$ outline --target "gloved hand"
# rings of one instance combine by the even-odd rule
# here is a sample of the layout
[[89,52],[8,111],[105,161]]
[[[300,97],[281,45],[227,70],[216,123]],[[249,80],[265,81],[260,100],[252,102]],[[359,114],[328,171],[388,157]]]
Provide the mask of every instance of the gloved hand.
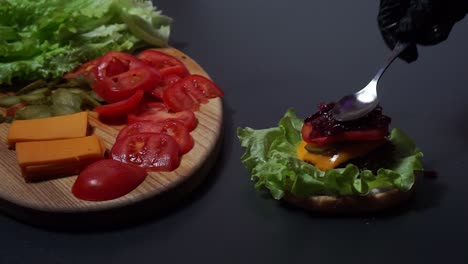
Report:
[[387,45],[392,49],[398,41],[413,43],[399,57],[407,62],[411,62],[417,59],[418,55],[417,51],[416,44],[425,45],[434,45],[447,39],[451,30],[455,23],[462,19],[468,11],[468,0],[381,0],[378,18],[378,26]]

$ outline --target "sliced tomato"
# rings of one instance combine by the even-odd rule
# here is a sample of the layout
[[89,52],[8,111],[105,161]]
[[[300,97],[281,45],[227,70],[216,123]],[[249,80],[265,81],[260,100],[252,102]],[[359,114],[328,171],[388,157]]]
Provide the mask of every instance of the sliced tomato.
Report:
[[140,133],[162,133],[165,126],[161,123],[157,123],[149,121],[138,121],[140,122],[135,122],[124,127],[120,130],[116,138],[116,141],[118,141],[125,137],[133,135]]
[[162,80],[158,86],[157,85],[153,91],[151,91],[151,95],[159,99],[163,99],[163,95],[165,90],[171,85],[176,82],[182,79],[181,77],[175,74],[171,74],[173,75],[163,76],[161,77],[163,78]]
[[384,138],[388,135],[388,128],[380,128],[361,130],[357,130],[347,131],[337,135],[314,138],[311,138],[310,136],[313,129],[312,124],[306,122],[303,126],[301,131],[303,140],[309,143],[312,143],[318,146],[323,146],[335,143],[349,141],[369,141],[380,140]]
[[183,111],[175,113],[169,112],[169,110],[165,104],[161,102],[147,102],[142,104],[127,115],[127,123],[130,124],[135,122],[144,121],[150,121],[158,123],[162,122],[168,119],[179,119],[190,132],[195,128],[197,124],[197,120],[195,115],[192,111],[188,110]]
[[166,77],[167,76],[176,75],[181,78],[183,78],[189,75],[189,72],[186,67],[182,64],[177,66],[168,67],[160,69],[159,70],[161,73],[161,75]]
[[151,91],[158,85],[161,80],[160,74],[156,71],[144,65],[143,67],[135,68],[113,76],[105,78],[94,83],[93,88],[96,93],[107,102],[112,103],[127,99],[138,90]]
[[115,142],[110,152],[110,157],[113,159],[121,162],[133,164],[154,171],[171,171],[177,168],[180,163],[180,151],[179,146],[175,140],[171,136],[161,133],[140,133],[124,137]]
[[180,60],[175,57],[159,51],[152,49],[147,49],[138,54],[137,57],[144,61],[148,64],[157,69],[161,72],[161,75],[166,76],[174,74],[180,76],[178,77],[183,77],[188,76],[189,72],[185,66]]
[[193,111],[197,111],[200,106],[200,102],[193,97],[189,95],[186,91],[185,87],[181,84],[182,80],[180,80],[167,88],[163,93],[163,100],[166,105],[172,110],[176,112],[187,110]]
[[169,108],[162,102],[151,100],[146,100],[144,99],[138,106],[138,107],[128,113],[128,123],[131,123],[139,121],[151,121],[151,116],[156,114],[157,113],[162,111],[165,112],[169,112]]
[[203,76],[199,75],[191,75],[188,79],[193,83],[191,84],[200,90],[201,90],[206,97],[212,99],[210,98],[222,97],[224,96],[224,92],[215,83],[209,79]]
[[98,68],[98,72],[100,73],[100,77],[102,78],[115,76],[115,75],[128,71],[130,68],[130,64],[128,61],[124,61],[117,58],[113,56],[106,56],[102,58],[105,59],[109,59],[106,61],[102,61],[100,65],[100,68]]
[[101,57],[99,61],[97,73],[97,79],[101,80],[107,77],[111,77],[128,71],[136,68],[140,68],[146,66],[146,63],[138,58],[128,53],[114,51],[110,51]]
[[101,201],[114,199],[127,194],[133,190],[145,180],[147,174],[146,170],[140,167],[130,164],[123,163],[115,160],[107,159],[98,161],[87,166],[79,175],[72,187],[72,192],[74,196],[82,200]]
[[97,80],[98,72],[98,67],[101,58],[97,58],[95,59],[82,64],[79,66],[73,71],[64,75],[65,80],[66,79],[76,79],[85,81],[89,83],[93,83]]
[[180,154],[184,154],[188,152],[192,149],[194,145],[194,141],[192,135],[191,137],[190,132],[183,122],[178,119],[168,119],[163,122],[164,126],[164,133],[169,135],[172,136],[179,145],[180,149]]
[[107,117],[111,117],[125,115],[134,108],[136,107],[143,97],[145,91],[141,90],[137,90],[132,96],[127,99],[110,104],[108,104],[94,108],[94,112],[95,111],[101,115]]
[[207,103],[209,98],[213,98],[225,95],[220,88],[210,80],[200,75],[190,75],[171,85],[164,91],[163,100],[170,109],[174,111],[190,110],[195,111],[199,109],[200,105]]
[[126,126],[122,129],[120,131],[116,139],[118,141],[125,137],[133,135],[140,133],[163,133],[171,136],[178,144],[180,148],[180,154],[184,154],[191,150],[194,144],[193,139],[189,131],[181,121],[176,119],[169,119],[159,123],[148,121],[144,121],[136,122]]
[[187,110],[175,113],[169,112],[162,112],[162,111],[154,115],[153,115],[151,120],[155,122],[161,122],[168,119],[172,119],[180,120],[189,131],[191,131],[195,129],[197,125],[197,119],[195,115],[192,111],[188,110]]

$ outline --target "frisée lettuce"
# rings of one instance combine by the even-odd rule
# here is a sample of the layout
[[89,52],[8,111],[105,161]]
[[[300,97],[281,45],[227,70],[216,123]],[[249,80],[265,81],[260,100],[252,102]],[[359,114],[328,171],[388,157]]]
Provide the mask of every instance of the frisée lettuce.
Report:
[[163,14],[153,6],[152,1],[134,0],[104,0],[100,1],[88,0],[78,0],[74,1],[62,0],[0,0],[0,85],[10,85],[14,80],[31,81],[37,79],[47,79],[58,78],[70,71],[80,64],[100,56],[109,51],[130,51],[143,46],[162,47],[167,46],[170,30],[171,19]]
[[343,167],[321,171],[312,165],[297,158],[296,149],[301,140],[301,132],[303,121],[297,117],[294,109],[289,109],[279,122],[277,127],[257,130],[250,128],[238,128],[237,133],[242,146],[246,148],[241,160],[250,173],[256,189],[263,190],[268,190],[275,199],[281,199],[287,191],[298,197],[304,198],[309,196],[322,195],[367,195],[372,189],[389,187],[398,189],[402,191],[407,191],[411,189],[415,180],[414,170],[422,170],[421,159],[423,155],[411,139],[400,130],[395,128],[390,133],[389,140],[395,148],[385,158],[385,168],[378,169],[375,175],[371,170],[362,170],[353,164],[347,164]]

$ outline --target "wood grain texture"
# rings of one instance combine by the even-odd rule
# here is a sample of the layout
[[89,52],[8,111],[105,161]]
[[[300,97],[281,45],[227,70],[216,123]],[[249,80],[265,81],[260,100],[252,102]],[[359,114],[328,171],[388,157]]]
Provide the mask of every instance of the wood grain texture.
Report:
[[[71,188],[77,176],[73,176],[36,183],[25,183],[16,160],[15,151],[8,148],[6,141],[9,126],[6,122],[0,125],[0,198],[3,204],[8,202],[14,207],[22,207],[32,212],[37,211],[43,213],[80,213],[95,212],[123,207],[147,200],[171,191],[196,176],[198,180],[194,182],[200,183],[209,169],[206,165],[211,166],[217,155],[213,155],[218,146],[222,131],[223,113],[222,98],[211,99],[208,104],[202,106],[195,114],[198,119],[198,124],[195,130],[191,132],[195,142],[194,148],[183,156],[179,168],[171,172],[150,172],[145,181],[136,189],[124,196],[110,201],[94,202],[79,200],[72,195]],[[110,149],[121,126],[114,126],[105,124],[99,121],[97,113],[89,111],[89,123],[94,128],[94,133],[103,139],[107,148]],[[188,56],[180,51],[172,48],[167,48],[159,50],[177,57],[186,65],[192,74],[200,74],[209,78],[208,74],[193,60]],[[194,188],[186,188],[188,192]]]

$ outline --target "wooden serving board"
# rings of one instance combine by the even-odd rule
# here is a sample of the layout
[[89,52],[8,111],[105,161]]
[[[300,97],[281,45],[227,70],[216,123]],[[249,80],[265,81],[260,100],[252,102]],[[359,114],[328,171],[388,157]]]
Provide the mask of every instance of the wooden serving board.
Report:
[[[26,183],[21,175],[19,167],[16,160],[15,151],[8,148],[6,138],[10,124],[4,123],[0,125],[0,208],[10,211],[14,207],[13,212],[19,208],[27,209],[27,212],[50,213],[89,213],[112,209],[116,209],[157,197],[170,192],[196,177],[195,183],[199,184],[207,173],[216,156],[222,131],[223,113],[221,98],[210,99],[208,104],[202,106],[195,114],[198,119],[198,124],[195,130],[190,132],[195,142],[193,149],[183,155],[180,166],[172,172],[150,172],[144,182],[136,189],[124,196],[113,200],[98,202],[79,200],[71,194],[71,187],[78,176],[74,176],[35,183]],[[109,150],[115,141],[115,137],[122,126],[114,126],[105,124],[99,121],[97,113],[89,111],[89,123],[94,128],[94,132],[104,140],[106,146]],[[182,60],[191,73],[203,75],[209,78],[208,74],[192,59],[177,49],[171,48],[159,49]],[[192,190],[197,186],[192,186],[177,194],[182,195],[188,191]],[[155,203],[166,201],[164,200],[159,201],[155,199]]]

